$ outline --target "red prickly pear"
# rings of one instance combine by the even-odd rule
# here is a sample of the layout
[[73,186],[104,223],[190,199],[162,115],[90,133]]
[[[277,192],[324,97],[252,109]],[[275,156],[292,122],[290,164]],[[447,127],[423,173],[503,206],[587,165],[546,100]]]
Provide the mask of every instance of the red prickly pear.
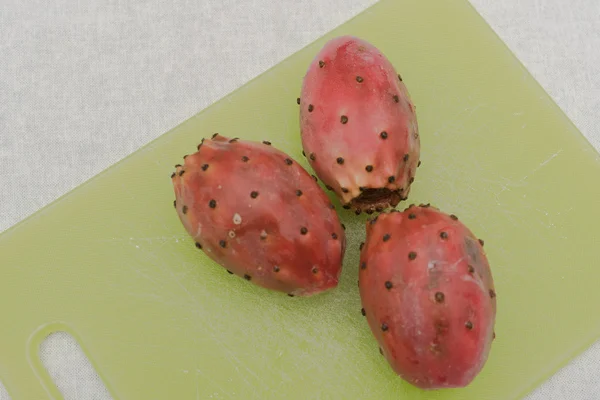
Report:
[[363,310],[370,328],[392,369],[401,377],[413,385],[423,389],[458,388],[468,386],[482,369],[487,360],[493,339],[496,314],[496,295],[491,271],[483,247],[483,241],[477,239],[470,230],[453,215],[448,215],[433,207],[412,205],[403,212],[394,212],[382,214],[367,223],[367,238],[360,255],[359,287]]
[[210,258],[230,272],[263,287],[291,295],[308,296],[319,293],[337,286],[346,245],[346,236],[338,217],[326,194],[304,168],[283,152],[271,146],[269,142],[264,143],[227,138],[217,134],[210,140],[203,141],[197,152],[185,157],[183,165],[178,165],[172,177],[176,198],[175,207],[180,219],[186,230],[194,239],[198,248],[203,250]]
[[344,207],[354,209],[357,213],[379,211],[396,205],[407,198],[420,160],[420,140],[415,108],[405,84],[388,59],[376,47],[362,39],[350,36],[341,36],[328,41],[312,61],[303,80],[299,101],[301,136],[304,151],[312,168],[328,189],[333,190]]

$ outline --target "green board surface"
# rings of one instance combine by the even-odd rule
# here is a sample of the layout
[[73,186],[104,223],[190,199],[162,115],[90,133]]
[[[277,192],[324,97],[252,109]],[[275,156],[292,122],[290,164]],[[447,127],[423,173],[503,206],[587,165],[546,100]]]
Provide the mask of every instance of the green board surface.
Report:
[[[60,397],[38,358],[39,343],[50,333],[61,329],[75,336],[116,399],[497,399],[508,400],[522,397],[600,336],[600,314],[587,311],[600,302],[600,272],[594,255],[599,239],[590,222],[600,220],[600,157],[466,0],[412,1],[384,0],[189,120],[0,236],[0,311],[6,318],[0,333],[0,377],[15,400]],[[268,140],[310,169],[301,153],[296,99],[306,67],[326,40],[343,33],[360,36],[380,48],[400,71],[418,109],[423,161],[407,203],[429,203],[459,216],[478,236],[484,238],[498,293],[497,337],[486,367],[469,388],[425,393],[396,378],[381,355],[361,313],[357,285],[358,245],[364,237],[364,218],[339,209],[347,228],[349,245],[339,288],[309,299],[293,298],[261,289],[227,273],[196,249],[184,231],[173,208],[173,192],[169,176],[183,155],[193,152],[201,139],[215,133],[247,139]]]

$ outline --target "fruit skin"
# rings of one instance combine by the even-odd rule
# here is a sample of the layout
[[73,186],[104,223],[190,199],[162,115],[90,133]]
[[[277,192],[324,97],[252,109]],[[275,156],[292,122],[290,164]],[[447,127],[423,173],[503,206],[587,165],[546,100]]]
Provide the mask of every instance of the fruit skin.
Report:
[[420,160],[420,139],[415,107],[404,82],[386,56],[374,46],[362,39],[351,36],[340,36],[328,41],[312,61],[303,79],[300,100],[300,122],[302,146],[311,166],[319,178],[334,191],[341,203],[354,210],[372,212],[395,206],[407,198]]
[[217,134],[210,140],[203,140],[196,153],[184,157],[184,165],[178,165],[172,179],[176,197],[175,208],[186,230],[209,257],[229,271],[262,287],[299,296],[310,296],[337,286],[346,246],[346,236],[340,221],[327,196],[305,169],[286,154],[266,142],[262,143],[228,138]]
[[362,303],[368,324],[389,364],[396,373],[413,385],[423,389],[458,388],[468,386],[486,363],[494,336],[496,312],[496,296],[492,274],[481,242],[454,216],[448,215],[433,207],[412,205],[403,212],[382,213],[375,221],[367,222],[367,238],[360,255],[359,288]]

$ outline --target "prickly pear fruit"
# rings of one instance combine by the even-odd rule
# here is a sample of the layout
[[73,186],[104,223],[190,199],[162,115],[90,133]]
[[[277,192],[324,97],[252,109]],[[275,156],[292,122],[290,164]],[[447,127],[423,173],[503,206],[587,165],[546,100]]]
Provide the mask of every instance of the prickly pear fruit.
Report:
[[390,61],[376,47],[362,39],[351,36],[341,36],[328,41],[312,61],[304,77],[299,100],[301,137],[304,152],[316,174],[337,197],[345,208],[353,208],[357,214],[363,211],[370,213],[392,207],[407,198],[420,161],[420,140],[415,108],[406,86]]
[[184,165],[178,165],[172,177],[176,198],[175,207],[180,219],[188,233],[194,238],[197,248],[201,249],[212,259],[230,272],[263,287],[292,295],[307,296],[319,293],[337,286],[346,245],[345,233],[333,206],[324,192],[307,171],[290,157],[267,142],[262,143],[228,138],[215,134],[211,140],[203,140],[196,153],[184,157]]
[[380,346],[382,353],[396,373],[413,385],[423,389],[457,388],[467,386],[480,372],[487,360],[493,339],[496,311],[496,295],[491,271],[483,247],[483,241],[477,239],[470,230],[453,215],[448,215],[433,207],[412,205],[403,212],[384,213],[367,223],[367,239],[360,252],[359,287],[363,310],[370,328]]

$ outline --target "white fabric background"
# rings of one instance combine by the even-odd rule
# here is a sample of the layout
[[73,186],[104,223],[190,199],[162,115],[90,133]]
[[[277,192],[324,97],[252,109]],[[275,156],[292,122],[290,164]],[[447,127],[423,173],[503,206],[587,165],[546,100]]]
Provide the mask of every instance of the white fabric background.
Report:
[[[0,232],[8,228],[238,87],[372,4],[376,0],[240,0],[182,1],[175,5],[157,0],[134,0],[126,2],[115,0],[0,0]],[[600,51],[600,2],[596,0],[470,0],[473,4],[596,148],[600,150]],[[74,343],[56,335],[43,349],[43,359],[52,371],[58,371],[59,386],[67,399],[108,399]],[[600,399],[600,341],[533,393],[527,400]],[[0,384],[0,400],[9,397]]]

